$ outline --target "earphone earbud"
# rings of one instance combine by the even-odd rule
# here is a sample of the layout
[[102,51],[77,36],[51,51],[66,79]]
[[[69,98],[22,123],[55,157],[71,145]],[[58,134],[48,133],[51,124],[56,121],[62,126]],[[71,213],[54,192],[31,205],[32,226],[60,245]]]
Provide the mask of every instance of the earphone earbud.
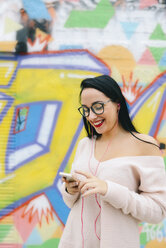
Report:
[[120,109],[120,102],[119,104],[118,102],[117,107],[118,113]]

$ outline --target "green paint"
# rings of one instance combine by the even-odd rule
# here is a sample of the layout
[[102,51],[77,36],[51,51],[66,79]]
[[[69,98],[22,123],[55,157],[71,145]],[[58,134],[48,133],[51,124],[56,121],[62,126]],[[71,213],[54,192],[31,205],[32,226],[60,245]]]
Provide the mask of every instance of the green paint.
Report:
[[166,50],[166,47],[149,47],[149,49],[151,52],[156,62],[159,63],[159,62],[163,55]]
[[143,233],[141,233],[140,236],[140,244],[142,245],[146,245],[147,243],[147,236],[145,232]]
[[12,225],[4,224],[0,224],[0,244],[3,240],[8,234],[12,227]]
[[50,239],[45,242],[41,245],[28,245],[27,248],[54,248],[58,247],[58,246],[60,239],[56,238],[52,238],[54,239]]
[[76,27],[81,28],[104,28],[107,24],[114,14],[115,13],[114,8],[109,1],[110,0],[101,0],[97,6],[94,10],[84,11],[79,11],[75,10],[71,11],[71,13],[66,23],[65,22],[65,27],[70,28]]
[[166,170],[166,157],[164,157],[165,167]]
[[166,40],[166,36],[162,29],[160,24],[158,24],[153,32],[150,37],[151,40]]
[[0,200],[1,198],[0,205],[0,210],[11,204],[15,201],[16,201],[15,196],[11,194],[12,195],[9,195],[9,191],[7,192],[6,193],[6,189],[5,187],[3,197],[1,193],[0,194]]
[[[159,68],[160,72],[164,72],[166,69],[166,67],[164,66],[159,66]],[[165,162],[166,164],[166,159]]]
[[26,115],[28,110],[27,108],[23,108],[22,110],[21,108],[21,113],[22,115]]

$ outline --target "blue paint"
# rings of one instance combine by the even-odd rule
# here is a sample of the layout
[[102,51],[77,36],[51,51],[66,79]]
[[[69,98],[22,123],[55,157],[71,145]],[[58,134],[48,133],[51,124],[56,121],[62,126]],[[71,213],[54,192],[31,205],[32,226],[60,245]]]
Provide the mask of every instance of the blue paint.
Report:
[[[48,152],[49,152],[49,145],[51,144],[52,136],[53,135],[56,124],[59,114],[62,103],[57,101],[50,101],[46,102],[29,103],[30,110],[29,113],[30,114],[28,127],[26,130],[14,135],[13,134],[15,118],[15,114],[11,125],[11,128],[6,155],[6,165],[5,163],[6,174],[7,174],[17,169],[21,166],[27,163]],[[50,103],[57,105],[57,109],[54,118],[49,134],[47,141],[45,145],[37,143],[37,141],[41,126],[43,119],[43,114],[45,111],[45,106]],[[30,156],[26,157],[16,164],[11,168],[8,165],[9,160],[9,155],[15,151],[19,150],[21,148],[27,147],[32,145],[33,144],[37,144],[41,149],[37,152],[33,154],[30,154]],[[17,106],[18,107],[26,107],[27,105],[28,104],[24,104]],[[20,138],[19,135],[24,135]]]
[[165,52],[161,59],[159,63],[159,66],[166,66],[166,52]]
[[131,39],[131,38],[135,32],[138,25],[138,23],[132,22],[121,22],[121,25],[125,34],[127,38],[127,39]]
[[12,105],[12,104],[14,100],[13,98],[1,92],[0,95],[0,101],[4,102],[3,101],[6,103],[4,107],[2,108],[1,106],[0,113],[0,123],[1,123],[3,119],[6,115],[8,111]]
[[[78,52],[78,50],[69,50],[64,52],[52,54],[48,54],[43,56],[42,54],[34,55],[36,54],[27,55],[26,57],[27,59],[32,58],[43,58],[43,57],[48,59],[48,63],[39,64],[35,64],[35,62],[30,64],[26,64],[26,59],[22,60],[25,62],[18,68],[22,69],[26,68],[26,69],[30,68],[37,69],[39,68],[44,69],[50,68],[48,69],[58,69],[77,70],[97,72],[103,74],[110,75],[110,70],[104,63],[99,60],[94,56],[87,51],[83,49],[81,51],[81,48]],[[85,66],[79,63],[77,63],[77,59],[75,59],[75,64],[71,64],[71,59],[78,57],[79,62],[81,56],[84,61],[86,58],[87,62]],[[54,57],[55,61],[55,65],[49,64],[49,57]],[[65,62],[66,63],[62,63],[62,57]]]
[[57,213],[59,218],[60,218],[64,225],[66,222],[67,218],[70,211],[70,210],[65,204],[60,193],[56,188],[53,187],[48,189],[43,193],[45,193],[51,203],[51,204],[55,211]]
[[83,45],[79,44],[81,45],[71,45],[73,44],[69,45],[67,45],[63,44],[65,45],[60,45],[60,48],[58,49],[63,50],[68,50],[79,49],[83,49]]
[[23,0],[23,4],[24,8],[26,11],[30,19],[44,19],[50,21],[51,21],[51,16],[50,16],[48,11],[44,3],[42,2],[44,1],[38,0]]
[[154,136],[155,133],[157,128],[158,122],[160,118],[162,109],[163,109],[166,97],[166,89],[163,93],[162,97],[160,101],[159,108],[158,106],[157,112],[154,119],[153,124],[152,123],[151,128],[149,132],[149,135]]
[[[151,85],[148,89],[149,90],[144,91],[141,95],[134,103],[130,108],[130,113],[132,112],[132,109],[134,109],[134,112],[130,116],[132,120],[139,111],[143,105],[155,91],[165,83],[166,78],[166,74],[165,72],[154,82],[155,83]],[[143,101],[142,99],[143,97]]]
[[165,125],[165,120],[162,120],[160,124],[160,128],[158,134],[160,131],[160,130],[164,129]]
[[65,167],[66,167],[69,159],[75,146],[77,140],[83,127],[83,121],[81,118],[81,120],[74,136],[71,143],[69,148],[66,154],[64,159],[61,164],[58,170],[57,175],[56,177],[53,185],[57,186],[55,185],[57,185],[58,181],[60,178],[59,173],[60,171],[64,171]]
[[36,229],[38,228],[34,228],[32,231],[25,244],[26,246],[31,245],[40,245],[44,242],[43,241],[38,230]]
[[[27,121],[25,130],[15,134],[11,134],[11,139],[10,139],[14,145],[14,147],[12,147],[12,143],[9,147],[9,149],[16,149],[18,148],[34,142],[37,135],[38,130],[41,123],[42,112],[45,104],[41,104],[41,103],[39,104],[27,104],[28,107],[29,105],[29,112],[27,117]],[[15,115],[14,118],[15,120]]]

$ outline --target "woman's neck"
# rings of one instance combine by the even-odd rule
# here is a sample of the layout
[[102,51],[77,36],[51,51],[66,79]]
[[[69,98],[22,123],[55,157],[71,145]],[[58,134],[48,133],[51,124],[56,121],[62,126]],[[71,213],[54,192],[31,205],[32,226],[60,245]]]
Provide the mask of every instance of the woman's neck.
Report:
[[115,127],[109,132],[102,134],[100,138],[99,137],[100,141],[105,142],[106,142],[110,140],[115,140],[121,138],[122,138],[122,136],[126,135],[128,132],[121,127],[121,125],[118,125]]

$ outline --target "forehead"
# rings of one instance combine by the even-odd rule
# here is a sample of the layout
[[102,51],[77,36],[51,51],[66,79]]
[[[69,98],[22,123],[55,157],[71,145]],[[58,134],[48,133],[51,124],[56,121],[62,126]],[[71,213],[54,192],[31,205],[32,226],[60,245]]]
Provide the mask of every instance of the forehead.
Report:
[[98,101],[104,101],[108,99],[108,98],[105,94],[98,90],[93,88],[86,88],[82,91],[81,98],[81,103],[84,105],[90,105],[95,102]]

